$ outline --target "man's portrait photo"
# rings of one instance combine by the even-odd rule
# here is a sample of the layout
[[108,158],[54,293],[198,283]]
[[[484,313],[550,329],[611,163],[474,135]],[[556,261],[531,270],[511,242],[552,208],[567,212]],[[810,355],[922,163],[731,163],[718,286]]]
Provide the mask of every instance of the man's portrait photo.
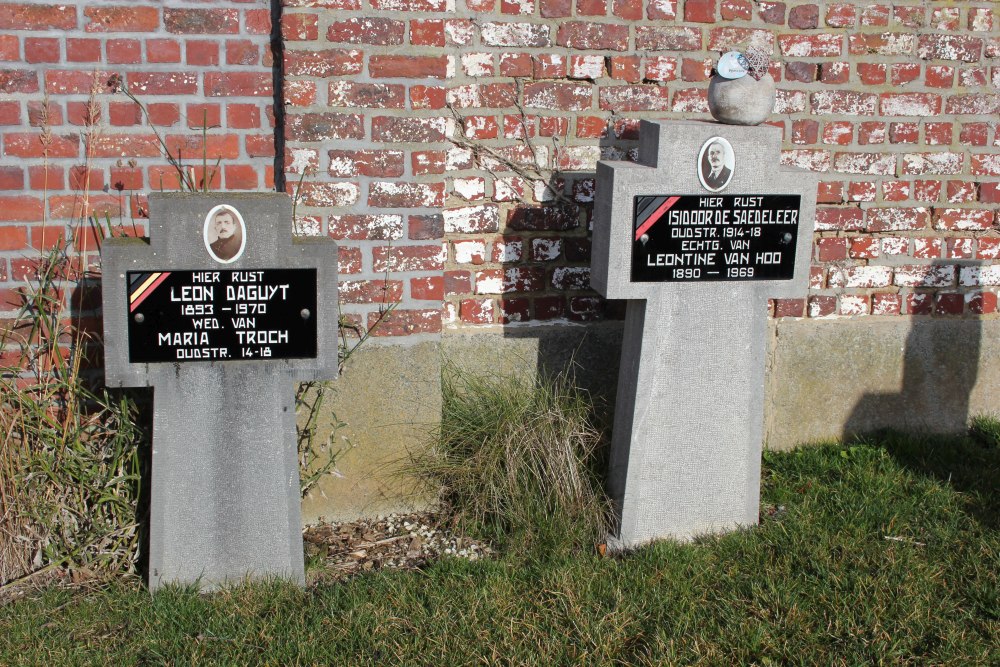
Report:
[[707,190],[715,192],[719,191],[726,187],[732,177],[735,166],[735,157],[731,144],[725,139],[721,137],[711,137],[702,147],[699,154],[699,178],[701,183]]
[[231,263],[240,257],[245,247],[245,226],[241,215],[233,207],[226,205],[220,205],[213,208],[206,217],[204,228],[204,241],[209,252],[214,259],[222,263]]

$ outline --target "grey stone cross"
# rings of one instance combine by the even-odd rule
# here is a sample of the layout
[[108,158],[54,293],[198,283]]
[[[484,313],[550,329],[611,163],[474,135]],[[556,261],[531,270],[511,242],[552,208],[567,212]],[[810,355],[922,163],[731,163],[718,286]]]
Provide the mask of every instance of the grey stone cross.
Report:
[[681,539],[758,523],[767,335],[766,299],[801,295],[807,285],[815,206],[816,178],[810,173],[780,167],[781,130],[770,126],[742,127],[692,121],[642,122],[638,162],[599,162],[593,230],[592,287],[609,299],[628,299],[608,481],[619,524],[608,545],[623,549],[666,536]]
[[197,583],[205,589],[247,577],[278,577],[304,583],[298,459],[295,430],[294,381],[333,379],[337,373],[337,246],[329,239],[293,239],[291,201],[286,195],[274,193],[151,194],[150,198],[150,240],[111,238],[102,249],[106,385],[154,387],[154,408],[149,565],[149,588],[170,582]]

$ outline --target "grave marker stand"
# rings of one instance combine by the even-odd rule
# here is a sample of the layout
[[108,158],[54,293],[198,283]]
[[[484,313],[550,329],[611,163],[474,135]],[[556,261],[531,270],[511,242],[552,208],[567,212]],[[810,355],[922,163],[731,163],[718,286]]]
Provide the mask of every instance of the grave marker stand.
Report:
[[[331,379],[337,375],[337,246],[328,238],[292,238],[291,200],[284,194],[150,194],[150,239],[109,239],[102,250],[106,385],[154,387],[154,412],[148,584],[152,590],[167,582],[195,583],[206,589],[248,577],[281,577],[304,584],[294,392],[294,382]],[[226,206],[240,213],[244,246],[225,262],[209,251],[208,214]]]
[[[627,548],[666,536],[680,539],[757,523],[758,517],[767,337],[766,299],[797,296],[804,292],[808,276],[815,206],[816,178],[808,172],[780,168],[781,130],[770,126],[745,127],[693,121],[641,122],[639,162],[598,162],[593,235],[592,286],[608,299],[628,299],[608,483],[618,519],[617,534],[608,539],[611,548]],[[717,137],[731,145],[729,181],[720,188],[700,161]]]

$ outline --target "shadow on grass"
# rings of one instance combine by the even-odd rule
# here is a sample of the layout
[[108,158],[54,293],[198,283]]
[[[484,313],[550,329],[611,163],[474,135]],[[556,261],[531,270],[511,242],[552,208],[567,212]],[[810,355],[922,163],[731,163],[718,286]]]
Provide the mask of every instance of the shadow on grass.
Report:
[[900,465],[917,474],[945,483],[965,496],[969,513],[984,529],[1000,529],[1000,447],[987,445],[966,437],[957,436],[923,435],[916,436],[895,431],[887,430],[870,434],[859,440],[882,446]]

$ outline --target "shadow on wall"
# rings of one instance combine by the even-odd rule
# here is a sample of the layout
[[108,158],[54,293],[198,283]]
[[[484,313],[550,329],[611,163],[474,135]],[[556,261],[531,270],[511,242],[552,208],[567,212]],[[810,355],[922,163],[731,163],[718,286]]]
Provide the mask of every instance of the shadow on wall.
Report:
[[[956,321],[917,318],[913,320],[903,348],[902,379],[899,393],[865,393],[857,402],[844,424],[843,433],[845,437],[858,436],[889,429],[904,430],[915,433],[959,433],[967,429],[971,394],[978,378],[983,331],[982,322],[979,318]],[[951,312],[962,313],[965,293],[943,294],[944,299],[935,304],[934,294],[926,294],[926,314],[930,315],[935,307]],[[951,271],[957,270],[953,263],[934,262],[924,282],[932,282]],[[959,267],[967,270],[986,263],[976,262]]]
[[503,337],[514,344],[515,349],[530,350],[534,372],[541,375],[569,372],[576,384],[613,409],[621,344],[621,321],[625,302],[606,301],[590,289],[591,223],[595,171],[565,171],[555,173],[548,181],[549,192],[558,194],[554,200],[544,205],[524,205],[513,211],[508,221],[503,250],[493,250],[502,267],[499,321],[503,324]]
[[79,342],[77,351],[81,356],[81,369],[92,383],[91,388],[96,389],[105,385],[104,371],[103,316],[101,312],[102,286],[100,278],[84,277],[79,280],[71,291],[69,297],[69,312],[72,325],[72,339]]
[[[932,434],[963,434],[975,412],[970,415],[974,389],[979,378],[982,349],[992,349],[983,340],[983,321],[978,318],[961,320],[956,328],[954,321],[925,319],[914,320],[903,347],[903,368],[901,388],[898,393],[872,393],[861,396],[844,426],[845,437],[877,434],[879,442],[899,464],[918,475],[938,480],[966,495],[966,508],[972,518],[986,529],[1000,529],[1000,447],[958,437],[952,439]],[[938,306],[952,311],[960,308],[965,294],[955,294],[951,309],[945,303]],[[970,271],[986,262],[964,264],[963,269]],[[936,262],[930,271],[939,271],[950,265]],[[928,303],[933,305],[933,297],[928,294]],[[902,430],[911,435],[898,435]]]
[[[591,150],[597,147],[600,160],[633,161],[638,160],[639,120],[613,117],[606,121],[595,146],[560,146],[553,141],[552,158],[556,169],[548,179],[547,188],[551,199],[547,204],[520,206],[509,218],[507,228],[511,244],[520,244],[520,249],[508,247],[493,260],[501,262],[503,276],[502,295],[508,292],[520,293],[509,298],[502,296],[499,321],[504,325],[504,337],[508,339],[538,338],[536,372],[551,373],[569,369],[580,387],[609,402],[612,411],[617,390],[622,324],[625,318],[626,301],[605,300],[590,288],[593,204],[596,190],[596,168]],[[518,324],[529,321],[533,324],[558,323],[559,327],[525,327]]]

